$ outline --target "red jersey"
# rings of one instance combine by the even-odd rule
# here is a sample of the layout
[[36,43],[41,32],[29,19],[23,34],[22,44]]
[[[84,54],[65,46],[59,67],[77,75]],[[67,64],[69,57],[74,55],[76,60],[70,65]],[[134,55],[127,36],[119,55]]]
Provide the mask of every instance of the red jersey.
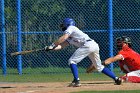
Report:
[[121,70],[122,70],[127,73],[132,71],[139,70],[140,70],[140,54],[139,54],[130,48],[128,47],[124,47],[121,51],[120,50],[118,54],[122,55],[123,59],[123,61],[122,59],[119,63]]

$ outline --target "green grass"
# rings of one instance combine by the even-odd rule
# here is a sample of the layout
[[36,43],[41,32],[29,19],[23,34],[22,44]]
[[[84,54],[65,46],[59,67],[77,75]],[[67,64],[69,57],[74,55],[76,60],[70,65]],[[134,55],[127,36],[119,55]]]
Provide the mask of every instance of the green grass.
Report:
[[[59,82],[72,81],[73,77],[71,73],[61,73],[59,74],[25,74],[21,75],[15,74],[9,74],[5,76],[1,75],[0,76],[0,82]],[[113,80],[108,77],[104,75],[99,73],[93,74],[80,73],[79,76],[81,80],[82,81],[95,80],[93,81],[100,80]]]
[[87,91],[75,92],[70,92],[73,93],[140,93],[140,90],[117,90],[115,91]]
[[[21,75],[18,74],[17,69],[12,69],[8,68],[7,71],[7,75],[5,75],[5,76],[1,74],[0,77],[0,82],[59,82],[72,81],[73,77],[71,73],[70,68],[57,68],[48,67],[44,68],[24,68],[23,70],[23,74]],[[94,80],[92,81],[101,80],[113,80],[101,73],[96,73],[98,72],[87,74],[86,72],[85,74],[85,69],[83,68],[79,68],[79,76],[81,80],[82,81],[86,81],[91,80],[89,81]],[[120,76],[120,73],[117,74]]]

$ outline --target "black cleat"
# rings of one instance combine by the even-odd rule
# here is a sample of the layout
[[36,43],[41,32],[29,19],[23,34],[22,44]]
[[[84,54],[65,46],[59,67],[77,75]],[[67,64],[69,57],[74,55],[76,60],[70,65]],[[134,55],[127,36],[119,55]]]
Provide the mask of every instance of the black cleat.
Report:
[[68,87],[80,87],[81,86],[80,81],[81,80],[73,80],[72,83],[69,84]]
[[121,85],[122,84],[122,80],[123,79],[119,78],[115,80],[115,85]]

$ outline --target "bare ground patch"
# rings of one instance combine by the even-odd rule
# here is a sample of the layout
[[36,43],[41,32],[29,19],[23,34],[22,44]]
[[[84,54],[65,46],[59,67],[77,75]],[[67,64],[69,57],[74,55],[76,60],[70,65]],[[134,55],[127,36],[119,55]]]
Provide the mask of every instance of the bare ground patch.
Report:
[[62,82],[46,83],[9,83],[1,82],[0,85],[0,93],[67,93],[79,91],[84,91],[95,90],[99,91],[104,90],[140,90],[140,84],[138,83],[124,83],[121,85],[113,85],[115,84],[111,81],[81,81],[82,85],[81,87],[67,87],[69,83],[70,82]]

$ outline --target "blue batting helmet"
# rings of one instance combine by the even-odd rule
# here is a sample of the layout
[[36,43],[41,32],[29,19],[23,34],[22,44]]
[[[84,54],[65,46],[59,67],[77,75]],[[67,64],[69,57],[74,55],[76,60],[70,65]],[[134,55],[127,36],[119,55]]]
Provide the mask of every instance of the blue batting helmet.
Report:
[[61,25],[60,23],[60,29],[61,27],[63,32],[64,31],[70,26],[75,26],[75,21],[71,18],[65,18],[62,23]]
[[67,28],[69,26],[75,26],[75,21],[73,19],[69,18],[65,18],[63,21],[64,28],[65,26]]

